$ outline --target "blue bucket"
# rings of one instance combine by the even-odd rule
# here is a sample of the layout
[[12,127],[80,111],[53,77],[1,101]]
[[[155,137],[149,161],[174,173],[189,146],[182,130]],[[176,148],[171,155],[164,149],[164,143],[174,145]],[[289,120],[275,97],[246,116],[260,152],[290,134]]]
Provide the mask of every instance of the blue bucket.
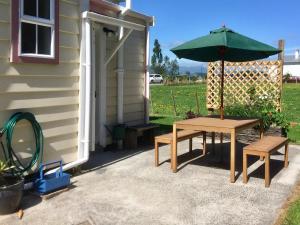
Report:
[[[60,160],[61,161],[56,161],[44,164],[41,164],[39,171],[40,177],[36,180],[34,185],[37,192],[41,194],[43,194],[55,191],[61,189],[70,185],[70,174],[66,173],[63,172],[62,167],[62,161]],[[44,168],[47,166],[52,165],[54,164],[59,164],[60,167],[59,170],[53,173],[46,175],[44,173]]]

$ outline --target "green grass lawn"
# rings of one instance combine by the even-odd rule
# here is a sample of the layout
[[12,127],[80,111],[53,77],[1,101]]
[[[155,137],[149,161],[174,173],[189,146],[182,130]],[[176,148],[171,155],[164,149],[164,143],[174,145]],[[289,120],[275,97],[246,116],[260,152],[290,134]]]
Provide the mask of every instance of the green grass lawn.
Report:
[[282,225],[299,225],[300,223],[300,199],[297,200],[291,204],[287,211],[287,213],[284,220],[283,221]]
[[[197,91],[200,108],[200,114],[207,115],[206,104],[206,84],[194,84],[192,85],[164,86],[165,85],[153,85],[150,87],[151,95],[151,106],[150,110],[151,114],[151,122],[160,124],[166,128],[170,128],[170,127],[174,121],[181,119],[185,117],[185,113],[190,110],[197,113],[196,100],[196,93]],[[300,109],[300,85],[294,84],[284,84],[283,89],[283,99],[282,106],[283,112],[285,112],[289,120],[289,121],[298,123],[298,125],[291,127],[288,136],[292,141],[300,144],[300,115],[299,117]],[[172,96],[172,92],[175,100],[177,116],[175,115]]]

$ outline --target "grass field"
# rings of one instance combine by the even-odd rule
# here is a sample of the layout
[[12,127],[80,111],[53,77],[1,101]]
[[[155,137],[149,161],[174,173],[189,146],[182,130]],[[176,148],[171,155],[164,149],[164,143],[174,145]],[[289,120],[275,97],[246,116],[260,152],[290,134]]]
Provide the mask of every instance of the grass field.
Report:
[[[170,126],[176,120],[181,119],[185,117],[185,113],[190,110],[197,113],[196,99],[195,95],[197,91],[198,96],[200,113],[202,115],[207,115],[206,104],[206,84],[198,84],[196,85],[183,85],[173,86],[153,85],[150,87],[151,95],[151,105],[150,109],[151,115],[151,122],[160,124],[163,126]],[[282,105],[283,111],[286,114],[289,121],[297,123],[297,124],[290,128],[288,135],[292,141],[300,144],[300,85],[294,84],[284,84],[283,91],[283,101]],[[177,116],[175,116],[173,100],[172,95],[175,101],[176,109]]]

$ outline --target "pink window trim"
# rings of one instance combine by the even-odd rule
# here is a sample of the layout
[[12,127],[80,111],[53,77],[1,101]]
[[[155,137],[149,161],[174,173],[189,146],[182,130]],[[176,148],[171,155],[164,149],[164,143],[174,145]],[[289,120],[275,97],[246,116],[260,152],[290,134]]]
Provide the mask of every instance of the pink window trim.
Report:
[[54,64],[58,64],[59,62],[59,0],[55,0],[55,23],[54,27],[55,31],[55,54],[54,58],[43,58],[35,57],[19,56],[18,52],[19,48],[19,19],[20,1],[18,0],[12,0],[11,11],[11,22],[12,20],[11,27],[11,62],[16,63],[33,63]]

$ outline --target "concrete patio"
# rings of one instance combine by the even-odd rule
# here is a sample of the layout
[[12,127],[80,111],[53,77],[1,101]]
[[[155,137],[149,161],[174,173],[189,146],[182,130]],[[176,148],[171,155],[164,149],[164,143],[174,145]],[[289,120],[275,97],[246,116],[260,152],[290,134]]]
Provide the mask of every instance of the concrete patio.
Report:
[[169,146],[161,147],[160,167],[154,167],[154,152],[152,148],[142,148],[135,151],[112,151],[92,154],[89,164],[83,167],[84,174],[72,178],[73,186],[70,190],[48,200],[43,201],[39,198],[29,194],[25,196],[22,207],[24,208],[24,218],[20,220],[14,215],[0,217],[0,224],[6,225],[17,224],[56,224],[79,224],[83,225],[106,224],[169,224],[229,224],[234,225],[259,224],[263,225],[272,224],[277,219],[278,211],[285,201],[299,177],[300,159],[300,147],[291,145],[289,154],[290,162],[288,169],[283,168],[282,155],[273,156],[271,162],[271,188],[264,188],[264,165],[256,158],[250,158],[249,167],[250,178],[248,184],[242,184],[241,165],[242,160],[241,149],[242,145],[238,144],[237,161],[237,181],[233,184],[229,182],[229,146],[226,142],[223,152],[223,161],[220,163],[220,146],[216,145],[216,155],[209,154],[204,157],[200,157],[202,150],[195,149],[200,146],[200,139],[196,138],[194,142],[194,151],[192,155],[188,153],[188,142],[179,143],[179,158],[180,168],[177,174],[171,173],[169,158]]

